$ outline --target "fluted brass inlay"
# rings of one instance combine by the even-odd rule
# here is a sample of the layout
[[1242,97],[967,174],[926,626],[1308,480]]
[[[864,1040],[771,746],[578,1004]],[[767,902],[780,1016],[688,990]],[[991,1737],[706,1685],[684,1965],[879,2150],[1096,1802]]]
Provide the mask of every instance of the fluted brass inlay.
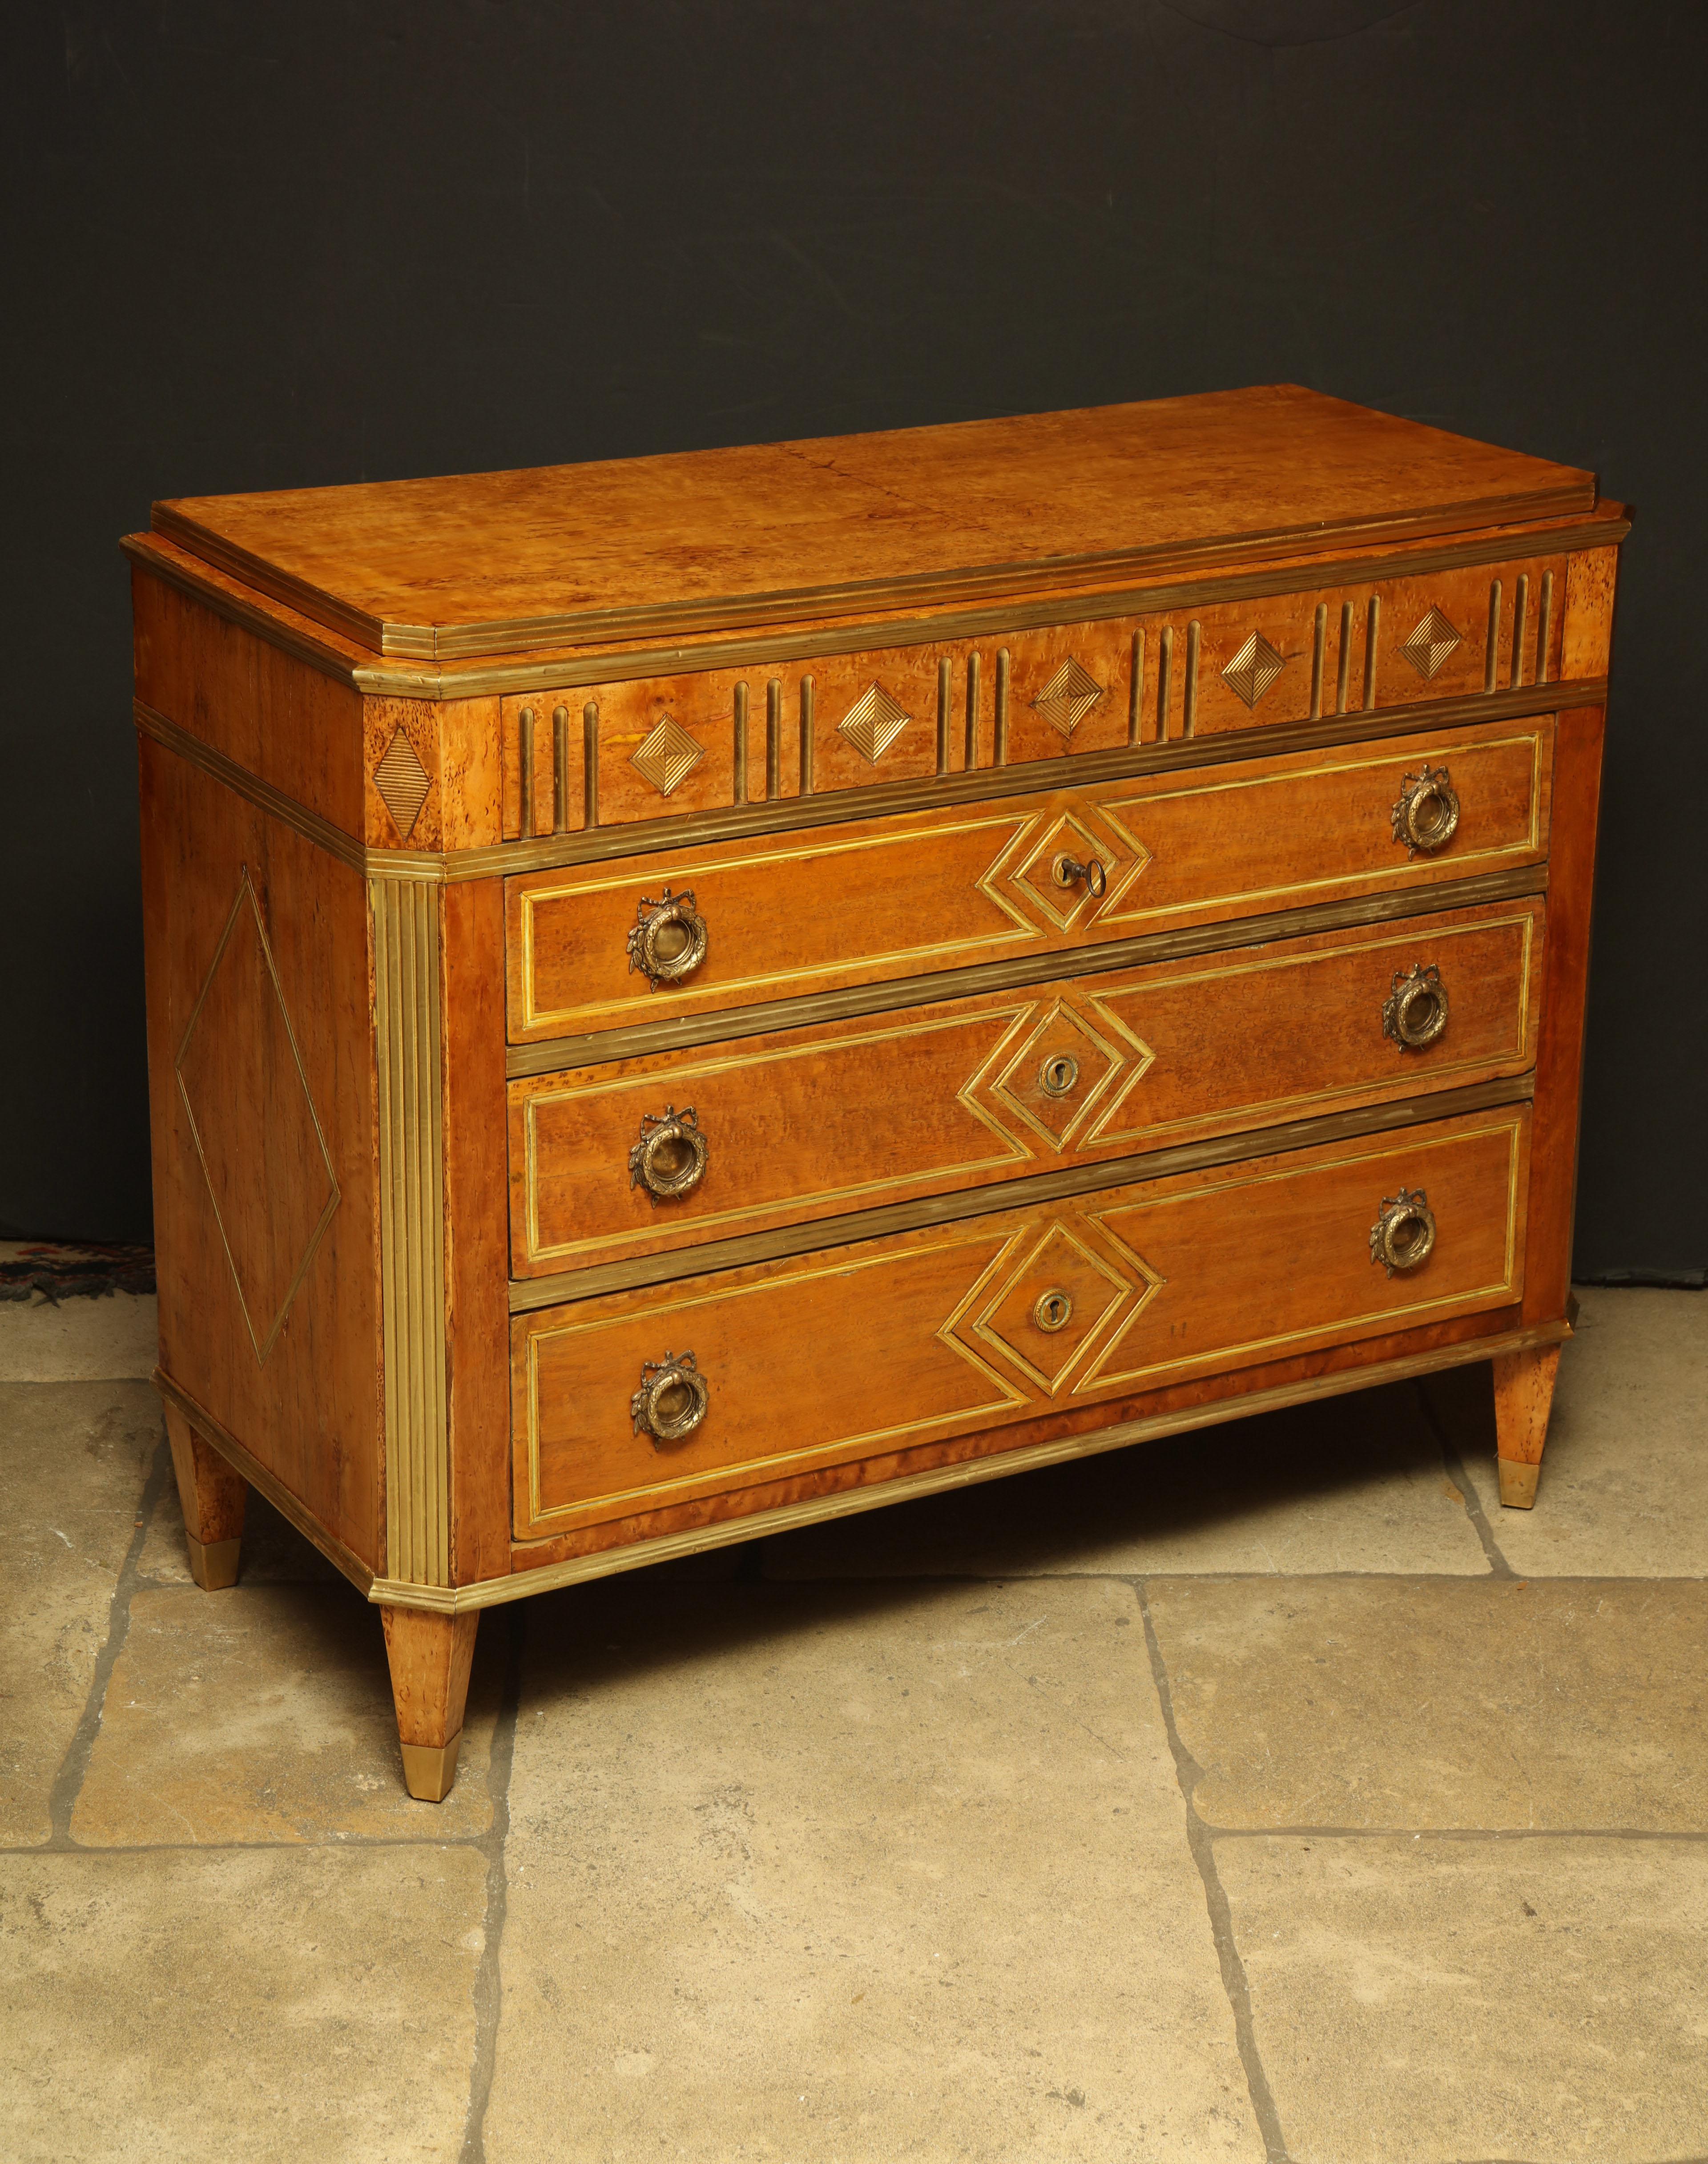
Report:
[[377,880],[369,882],[373,923],[386,1489],[387,1576],[428,1586],[448,1586],[448,1457],[443,1258],[439,898],[429,886]]
[[1035,710],[1065,738],[1070,738],[1079,723],[1103,695],[1103,688],[1071,655],[1051,675],[1031,704]]
[[1401,646],[1400,651],[1425,681],[1433,680],[1462,642],[1462,637],[1438,607],[1433,606]]
[[705,750],[668,713],[662,717],[631,757],[631,764],[667,798],[704,758]]
[[406,845],[431,786],[431,777],[401,726],[396,732],[374,772],[374,783],[402,841]]
[[877,764],[912,718],[879,683],[875,680],[839,723],[839,731],[869,763]]
[[1285,669],[1286,659],[1260,632],[1249,638],[1222,672],[1223,679],[1249,708],[1254,708]]

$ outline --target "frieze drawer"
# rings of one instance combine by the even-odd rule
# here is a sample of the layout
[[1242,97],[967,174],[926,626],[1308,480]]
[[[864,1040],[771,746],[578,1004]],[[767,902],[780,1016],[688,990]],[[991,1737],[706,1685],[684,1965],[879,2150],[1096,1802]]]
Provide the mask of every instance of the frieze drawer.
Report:
[[1028,1418],[1054,1407],[1138,1395],[1195,1375],[1299,1353],[1318,1345],[1512,1304],[1521,1290],[1529,1113],[1507,1110],[1092,1194],[1068,1204],[1013,1211],[516,1317],[512,1326],[516,1532],[534,1537]]
[[511,1268],[518,1278],[621,1262],[689,1246],[1271,1124],[1522,1073],[1533,1063],[1544,906],[1534,898],[1229,951],[741,1039],[705,1050],[650,1055],[511,1084]]
[[1168,773],[762,838],[512,878],[507,884],[508,1016],[513,1042],[568,1036],[1050,952],[1069,953],[1181,924],[1218,921],[1540,863],[1546,854],[1553,723],[1545,717]]
[[1472,696],[1559,679],[1569,559],[1562,554],[1459,567],[1397,565],[1391,575],[1075,623],[1024,623],[981,638],[954,638],[512,696],[503,701],[505,835],[540,835],[919,778]]

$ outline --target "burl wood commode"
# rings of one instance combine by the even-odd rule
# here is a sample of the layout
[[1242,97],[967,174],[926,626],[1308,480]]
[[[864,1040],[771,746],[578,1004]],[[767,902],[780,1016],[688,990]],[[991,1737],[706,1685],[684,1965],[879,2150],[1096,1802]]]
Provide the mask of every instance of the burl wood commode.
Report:
[[258,1487],[381,1609],[410,1791],[437,1799],[452,1783],[477,1619],[488,1605],[724,1542],[1454,1363],[1493,1359],[1503,1502],[1532,1503],[1569,1300],[1568,1277],[1594,844],[1616,564],[1628,520],[1587,475],[1285,386],[961,426],[495,475],[161,503],[133,559],[163,1398],[198,1582],[234,1581],[247,1487]]

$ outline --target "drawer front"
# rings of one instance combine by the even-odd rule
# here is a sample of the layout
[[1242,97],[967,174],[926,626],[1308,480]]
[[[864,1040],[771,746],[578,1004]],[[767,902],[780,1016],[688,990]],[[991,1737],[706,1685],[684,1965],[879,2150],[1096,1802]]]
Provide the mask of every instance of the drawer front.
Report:
[[[1129,1397],[1189,1378],[1512,1302],[1521,1295],[1529,1114],[1520,1108],[1094,1194],[1065,1205],[1021,1211],[517,1317],[512,1325],[516,1528],[527,1539],[1014,1421],[1056,1406]],[[1433,1211],[1435,1242],[1419,1264],[1390,1274],[1371,1258],[1371,1228],[1402,1189]],[[635,1394],[663,1386],[666,1414],[689,1400],[662,1366],[690,1352],[706,1395],[703,1418],[680,1440],[660,1443],[634,1428]]]
[[[1523,1071],[1532,1064],[1543,912],[1539,899],[1349,931],[744,1039],[712,1050],[652,1056],[513,1083],[510,1092],[512,1267],[518,1278],[612,1262],[1226,1132]],[[1446,1025],[1427,1043],[1401,1042],[1428,1035],[1433,1001]],[[1437,973],[1407,991],[1412,971]]]
[[[511,1039],[528,1041],[726,1009],[1045,952],[1068,953],[1181,924],[1225,919],[1538,862],[1546,855],[1553,723],[1545,718],[1175,773],[652,856],[646,862],[521,875],[507,881],[508,1008]],[[631,964],[629,937],[667,888],[691,894],[707,932],[705,957],[690,974],[656,989]],[[1453,837],[1433,853],[1411,853],[1394,833],[1393,810],[1407,781],[1426,766],[1449,773],[1462,810]],[[1094,857],[1106,876],[1101,898],[1053,875],[1060,859],[1087,865]]]
[[606,825],[909,779],[1412,704],[1557,680],[1560,672],[1566,558],[1552,556],[1383,579],[1073,624],[1020,628],[980,639],[951,639],[505,698],[505,836],[541,835],[588,823],[586,775],[593,759],[598,823]]

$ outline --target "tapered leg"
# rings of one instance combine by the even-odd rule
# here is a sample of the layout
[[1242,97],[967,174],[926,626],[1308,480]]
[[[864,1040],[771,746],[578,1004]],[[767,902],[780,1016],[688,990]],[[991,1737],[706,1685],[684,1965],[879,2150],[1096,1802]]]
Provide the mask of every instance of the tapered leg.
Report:
[[248,1489],[245,1480],[190,1426],[181,1413],[169,1405],[165,1416],[185,1523],[190,1568],[196,1583],[207,1591],[233,1586],[238,1575],[240,1547]]
[[1497,1442],[1500,1500],[1503,1505],[1527,1509],[1534,1505],[1561,1347],[1557,1345],[1495,1358],[1492,1362]]
[[381,1610],[408,1793],[416,1799],[439,1802],[448,1794],[454,1780],[479,1611],[453,1616],[387,1605]]

